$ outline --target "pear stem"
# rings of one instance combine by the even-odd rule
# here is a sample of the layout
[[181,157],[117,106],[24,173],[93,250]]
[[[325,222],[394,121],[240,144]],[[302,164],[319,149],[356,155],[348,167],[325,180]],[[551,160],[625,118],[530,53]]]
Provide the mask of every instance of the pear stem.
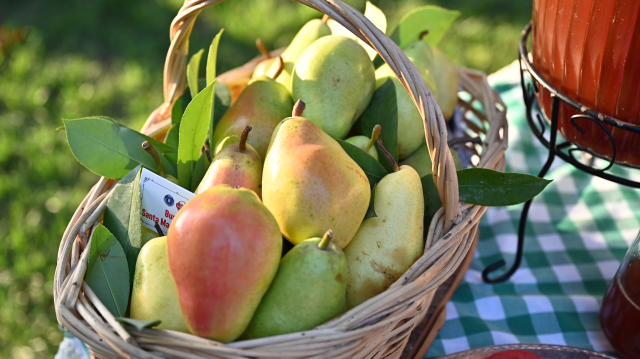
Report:
[[325,14],[322,19],[322,21],[325,25],[327,23],[330,18],[331,17],[327,14]]
[[256,38],[256,46],[260,52],[261,53],[265,56],[266,59],[270,59],[272,57],[270,53],[266,47],[263,42],[259,37],[257,40]]
[[328,247],[333,238],[333,234],[331,229],[329,229],[324,235],[322,239],[318,245],[318,248],[322,250],[326,250]]
[[295,104],[293,108],[292,115],[292,117],[300,117],[303,113],[306,107],[306,105],[300,98]]
[[382,153],[385,155],[391,164],[394,170],[394,172],[398,172],[400,169],[397,163],[391,154],[384,147],[382,143],[382,139],[378,138],[377,143],[378,147]]
[[153,157],[155,163],[158,170],[159,175],[164,178],[166,178],[166,174],[165,170],[158,153],[155,147],[148,141],[144,141],[142,144],[142,148]]
[[429,30],[426,30],[422,31],[419,35],[419,40],[423,40],[424,37],[429,34]]
[[246,150],[246,143],[249,133],[252,129],[252,127],[250,126],[246,126],[241,135],[241,138],[239,144],[239,149],[241,152],[245,152]]
[[274,75],[269,75],[273,80],[277,79],[283,71],[284,69],[284,64],[283,60],[281,56],[278,56],[276,59],[277,67],[273,74]]
[[381,131],[381,127],[379,124],[375,125],[372,131],[371,139],[370,140],[364,148],[364,152],[368,152],[371,147],[376,143],[378,138],[379,138]]

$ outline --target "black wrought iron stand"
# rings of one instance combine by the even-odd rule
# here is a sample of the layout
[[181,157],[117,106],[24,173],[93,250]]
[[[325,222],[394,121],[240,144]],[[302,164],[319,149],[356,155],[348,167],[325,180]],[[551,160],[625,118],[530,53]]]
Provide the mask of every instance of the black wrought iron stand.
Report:
[[[550,168],[556,156],[571,164],[577,168],[590,174],[623,185],[635,188],[640,188],[640,183],[608,172],[615,165],[638,168],[625,164],[615,163],[618,152],[614,138],[609,130],[605,125],[610,125],[625,131],[640,134],[640,126],[629,124],[604,115],[583,106],[556,89],[536,71],[529,59],[526,45],[528,36],[531,31],[531,22],[523,31],[519,47],[519,55],[521,83],[526,110],[526,118],[533,133],[544,146],[550,151],[546,162],[538,175],[541,178],[545,176]],[[567,141],[557,144],[560,101],[578,111],[577,115],[572,116],[571,123],[583,136],[586,132],[578,125],[577,120],[585,120],[593,122],[606,133],[612,147],[612,158],[606,158],[588,149]],[[505,273],[496,278],[490,278],[489,274],[506,265],[505,259],[501,259],[485,268],[482,273],[483,280],[488,283],[499,283],[508,280],[518,268],[522,259],[526,223],[532,200],[528,200],[524,205],[519,224],[517,249],[514,263]],[[545,121],[542,117],[541,111],[536,113],[537,125],[533,119],[534,106],[537,101],[538,86],[542,86],[549,92],[551,100],[551,114],[549,140],[544,137],[545,127]],[[593,167],[593,160],[585,164],[575,156],[574,152],[587,153],[594,157],[604,158],[609,164],[600,170]]]

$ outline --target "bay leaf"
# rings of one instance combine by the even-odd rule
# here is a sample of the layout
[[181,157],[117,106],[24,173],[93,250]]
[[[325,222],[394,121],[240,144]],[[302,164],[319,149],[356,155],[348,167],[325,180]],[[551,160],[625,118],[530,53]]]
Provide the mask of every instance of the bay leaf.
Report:
[[383,166],[368,153],[356,146],[343,140],[337,140],[337,141],[345,151],[361,168],[365,173],[369,181],[371,188],[373,188],[385,175],[389,173]]
[[[217,72],[216,73],[217,55],[220,39],[225,29],[221,29],[211,42],[208,53],[206,69],[206,81],[207,87],[217,81],[216,80]],[[209,135],[209,153],[212,159],[214,156],[214,149],[212,145],[214,144],[213,136],[216,123],[217,125],[215,108],[218,107],[218,96],[215,96],[213,105]],[[223,91],[228,88],[220,83],[215,85],[214,96],[219,87]],[[230,99],[230,92],[229,94],[229,101]]]
[[[361,121],[361,126],[362,132],[365,136],[370,137],[373,129],[378,123],[381,127],[381,132],[380,137],[386,150],[398,161],[398,116],[396,90],[400,90],[404,91],[404,89],[396,89],[392,80],[388,79],[374,94],[372,99],[369,105],[363,114]],[[383,153],[375,146],[381,160],[380,162],[389,173],[393,172],[393,168]]]
[[374,208],[375,202],[375,192],[377,185],[377,183],[373,185],[371,192],[371,197],[369,206],[364,218],[363,221],[369,218],[373,218],[378,216],[375,212],[375,206]]
[[187,66],[187,80],[189,88],[192,98],[194,98],[199,92],[198,84],[199,72],[199,68],[202,56],[204,52],[204,49],[201,49],[191,57]]
[[442,207],[442,203],[439,196],[437,188],[434,182],[432,174],[429,174],[421,178],[425,209],[424,216],[424,222],[425,234],[428,229],[431,221],[436,212]]
[[194,193],[198,186],[204,177],[210,165],[208,158],[204,152],[200,157],[195,166],[194,169],[191,186],[190,191]]
[[190,188],[192,183],[193,171],[197,161],[200,157],[200,153],[208,134],[211,123],[213,102],[214,86],[216,82],[214,82],[198,93],[187,107],[182,118],[179,133],[178,164],[178,178],[180,186],[186,189]]
[[460,196],[461,202],[486,206],[507,206],[514,205],[525,202],[539,194],[552,181],[526,174],[512,173],[504,173],[488,169],[480,168],[470,168],[457,171]]
[[98,175],[113,179],[120,179],[137,166],[141,165],[157,173],[157,169],[153,158],[141,146],[144,141],[148,140],[156,146],[160,152],[160,157],[168,175],[177,176],[176,169],[162,152],[170,152],[172,148],[158,141],[119,124],[112,119],[100,116],[96,117],[89,117],[71,120],[63,120],[65,127],[69,146],[76,159],[87,168]]
[[85,281],[104,305],[114,316],[123,317],[126,313],[128,304],[130,291],[129,279],[129,271],[125,254],[122,247],[114,235],[104,226],[98,225],[92,235],[87,271]]
[[392,33],[390,37],[402,48],[419,39],[422,33],[427,32],[421,39],[432,46],[437,46],[446,32],[454,22],[460,15],[459,11],[450,10],[434,5],[426,5],[415,9],[406,14],[400,21],[399,24]]

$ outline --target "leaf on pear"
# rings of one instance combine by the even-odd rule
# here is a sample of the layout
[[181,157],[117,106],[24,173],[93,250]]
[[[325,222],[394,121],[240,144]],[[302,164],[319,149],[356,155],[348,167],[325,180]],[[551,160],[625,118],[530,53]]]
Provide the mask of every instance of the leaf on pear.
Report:
[[442,203],[436,186],[434,182],[432,174],[429,174],[421,178],[425,208],[424,217],[424,225],[425,231],[428,229],[431,221],[436,212],[442,207]]
[[375,192],[377,184],[377,183],[373,185],[371,192],[371,197],[369,206],[364,218],[363,221],[369,218],[373,218],[378,216],[375,212],[375,206],[374,208],[375,202]]
[[104,225],[116,238],[121,245],[123,249],[127,259],[130,276],[130,283],[133,283],[133,279],[137,258],[142,247],[146,243],[143,238],[142,234],[141,215],[141,203],[140,182],[142,167],[138,166],[119,181],[113,190],[106,207],[103,221]]
[[461,202],[486,206],[507,206],[514,205],[528,201],[540,193],[552,181],[526,174],[512,173],[504,173],[488,169],[480,168],[470,168],[457,171],[460,197]]
[[100,300],[114,316],[121,317],[125,315],[128,305],[130,290],[129,279],[129,271],[125,254],[121,245],[106,227],[98,225],[92,234],[90,251],[86,276],[85,281]]
[[138,331],[142,331],[143,329],[152,328],[157,326],[161,324],[161,320],[140,320],[124,317],[116,317],[115,319],[122,324],[133,327]]
[[[362,132],[368,137],[370,137],[373,129],[378,123],[381,127],[381,133],[380,137],[386,150],[398,161],[398,112],[397,105],[396,90],[400,90],[404,91],[404,89],[396,89],[392,80],[388,79],[374,94],[372,100],[362,116],[361,123]],[[393,172],[393,167],[388,161],[384,160],[381,163],[389,173]],[[380,159],[387,159],[382,152],[376,147]]]
[[169,146],[122,125],[109,118],[100,116],[83,118],[72,120],[63,120],[65,127],[69,146],[73,154],[80,163],[96,174],[113,179],[120,179],[137,166],[141,165],[157,173],[157,169],[153,158],[141,146],[144,141],[150,141],[159,150],[161,160],[167,173],[173,176],[177,175],[175,168],[164,154],[176,150]]
[[198,186],[204,177],[209,167],[210,163],[205,153],[203,153],[200,157],[195,166],[192,179],[192,183],[190,188],[191,192],[195,192]]
[[369,154],[360,148],[349,143],[343,140],[337,140],[337,141],[345,151],[360,167],[365,173],[372,188],[386,175],[389,173],[382,165]]
[[204,52],[204,49],[201,49],[191,57],[187,66],[187,80],[190,91],[192,98],[195,98],[199,91],[198,86],[198,82],[199,68],[202,56]]
[[441,39],[452,24],[460,15],[459,11],[450,10],[434,5],[427,5],[415,9],[406,14],[400,21],[398,27],[392,32],[391,36],[392,40],[402,48],[419,39],[424,32],[428,33],[421,39],[433,46],[437,46]]
[[214,82],[217,76],[216,68],[217,58],[218,49],[221,36],[225,29],[221,29],[218,33],[213,39],[208,52],[206,72],[206,82],[207,86]]
[[180,127],[179,136],[178,161],[178,178],[180,186],[186,189],[191,187],[194,168],[197,162],[200,157],[200,153],[208,134],[211,123],[215,81],[195,96],[184,112]]

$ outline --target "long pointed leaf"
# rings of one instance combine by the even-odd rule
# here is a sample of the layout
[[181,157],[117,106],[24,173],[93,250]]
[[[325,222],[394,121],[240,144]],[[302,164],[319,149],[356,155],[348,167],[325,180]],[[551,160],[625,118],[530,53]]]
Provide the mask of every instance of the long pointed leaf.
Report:
[[365,173],[369,181],[371,188],[373,188],[383,177],[389,173],[382,165],[369,154],[360,148],[342,140],[337,140],[337,141],[345,151],[361,168]]
[[[207,86],[208,86],[215,82],[217,74],[216,69],[218,48],[221,36],[225,29],[221,29],[217,35],[214,38],[209,48],[206,71],[206,82]],[[209,140],[210,148],[209,148],[211,159],[214,155],[213,142],[213,135],[216,122],[216,116],[215,108],[218,102],[214,101],[212,106],[214,107],[212,111],[211,122],[209,134]],[[228,90],[225,86],[221,83],[215,86],[214,94],[218,95],[216,94],[220,91],[216,88],[218,87]],[[216,96],[216,100],[217,100],[218,96]]]
[[200,67],[201,58],[204,52],[204,49],[201,49],[195,54],[191,57],[187,66],[187,80],[190,92],[193,99],[199,92],[198,85],[199,65]]
[[[393,81],[389,78],[374,94],[372,100],[362,116],[361,128],[363,133],[369,138],[376,124],[381,125],[381,138],[384,146],[397,162],[398,160],[398,115],[396,91],[404,91],[404,89],[396,89]],[[384,155],[376,147],[382,164],[388,172],[392,172],[393,168]]]
[[512,173],[504,173],[488,169],[478,168],[471,168],[457,171],[458,176],[460,199],[461,202],[486,206],[509,206],[525,202],[539,194],[552,181],[526,174]]

